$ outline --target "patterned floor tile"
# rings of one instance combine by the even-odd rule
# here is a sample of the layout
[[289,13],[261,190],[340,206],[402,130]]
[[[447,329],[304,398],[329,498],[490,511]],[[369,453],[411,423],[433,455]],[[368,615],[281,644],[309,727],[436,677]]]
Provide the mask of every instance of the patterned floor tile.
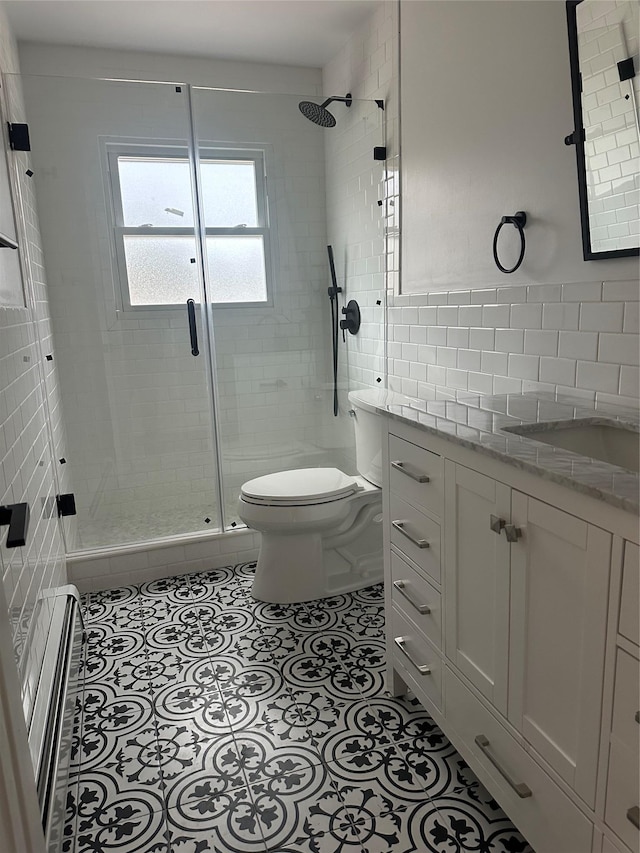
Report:
[[153,701],[158,708],[166,705],[177,704],[186,702],[188,706],[191,701],[198,697],[205,697],[210,693],[218,690],[218,682],[215,672],[215,666],[210,659],[189,659],[185,665],[180,667],[176,664],[175,678],[168,678],[166,683],[156,687],[153,693]]
[[[335,788],[327,778],[326,770],[319,765],[313,769],[281,776],[276,780],[254,784],[250,790],[255,804],[256,814],[269,851],[288,849],[309,852],[317,850],[338,851],[343,847],[343,839],[354,834],[344,813],[344,805]],[[358,844],[355,849],[359,853],[360,848]]]
[[162,784],[166,805],[170,809],[178,809],[184,816],[185,822],[191,814],[196,825],[202,826],[200,815],[214,814],[220,803],[236,801],[236,791],[247,787],[241,759],[233,737],[228,735],[210,740],[205,740],[194,736],[185,726],[183,731],[173,733],[170,749],[164,749],[161,756]]
[[350,609],[341,613],[339,625],[349,632],[350,636],[366,639],[376,639],[384,642],[384,612],[382,606],[375,604],[366,604],[354,603]]
[[163,705],[156,705],[156,717],[159,732],[167,728],[171,729],[176,726],[186,727],[192,732],[193,736],[209,740],[219,736],[231,734],[232,727],[227,710],[228,701],[220,691],[216,690],[203,695],[192,696],[180,702]]
[[144,632],[131,629],[126,629],[102,623],[89,623],[87,631],[87,642],[85,654],[81,667],[81,673],[87,681],[101,680],[122,662],[127,661],[132,657],[145,655],[145,639]]
[[448,747],[448,740],[417,700],[401,697],[377,696],[369,699],[369,704],[374,713],[379,717],[382,724],[389,737],[395,742],[414,739],[419,737],[424,738],[431,748],[435,750],[440,746]]
[[188,576],[182,576],[157,580],[145,583],[139,586],[139,594],[146,598],[160,598],[179,605],[189,603],[193,600]]
[[229,760],[235,760],[235,766],[244,773],[248,786],[260,782],[274,783],[283,776],[293,776],[321,765],[321,759],[317,751],[308,743],[290,744],[285,748],[274,742],[265,730],[256,729],[234,735],[234,743],[232,754],[228,755]]
[[137,737],[149,732],[155,735],[155,719],[151,700],[149,696],[129,694],[122,696],[114,696],[108,687],[100,688],[93,687],[85,690],[85,713],[82,728],[82,734],[78,736],[77,772],[85,773],[90,770],[103,768],[115,760],[127,760],[135,756]]
[[393,746],[382,745],[366,750],[353,749],[334,753],[334,757],[327,765],[334,780],[340,790],[345,786],[357,786],[369,788],[394,802],[396,809],[424,801],[426,794],[420,778]]
[[246,788],[239,788],[228,794],[212,794],[197,801],[193,806],[177,807],[168,810],[167,815],[169,846],[170,853],[251,853],[255,851],[262,853],[267,850],[260,828],[260,822],[253,802]]
[[380,583],[356,591],[351,594],[352,602],[359,604],[377,604],[383,607],[384,603],[384,583]]
[[313,737],[313,741],[325,762],[329,762],[366,752],[380,746],[389,746],[393,743],[384,728],[380,719],[372,710],[367,701],[344,703],[333,702],[325,697],[309,699],[308,704],[304,702],[305,694],[296,694],[295,699],[299,703],[301,710],[309,719],[308,727]]
[[292,693],[307,692],[314,692],[339,701],[359,701],[363,698],[361,687],[345,668],[331,658],[326,658],[309,653],[302,652],[291,656],[280,663],[282,674]]
[[346,810],[351,820],[355,836],[362,847],[368,853],[386,853],[391,850],[406,853],[401,844],[402,826],[409,808],[404,802],[400,804],[376,785],[345,785],[340,788],[340,794],[344,801]]
[[83,616],[86,623],[99,622],[113,620],[118,613],[121,606],[134,600],[138,595],[138,589],[134,585],[110,590],[90,593],[87,598],[83,598]]
[[[384,691],[384,590],[382,585],[297,605],[273,605],[251,598],[255,562],[83,596],[82,606],[88,620],[85,694],[75,728],[72,789],[69,799],[65,853],[247,853],[465,853],[531,853],[529,847],[416,700],[389,697]],[[68,843],[75,830],[75,849]]]
[[[454,797],[448,800],[436,800],[418,807],[403,822],[400,849],[409,853],[441,853],[445,851],[454,850],[460,853],[467,851],[486,851],[486,853],[533,853],[532,849],[502,813],[495,819],[487,816],[482,809],[458,802]],[[398,853],[398,848],[390,847],[383,853]]]
[[233,646],[233,650],[240,658],[252,663],[270,663],[285,660],[300,648],[300,639],[299,634],[289,628],[273,624],[267,625],[260,625],[256,625],[238,634]]

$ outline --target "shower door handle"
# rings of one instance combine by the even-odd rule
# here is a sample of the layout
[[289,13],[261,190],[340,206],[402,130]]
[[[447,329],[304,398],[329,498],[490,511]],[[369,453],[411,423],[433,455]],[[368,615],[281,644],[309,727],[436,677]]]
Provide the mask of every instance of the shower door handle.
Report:
[[196,320],[195,313],[195,303],[193,299],[187,299],[187,309],[189,328],[191,348],[191,353],[194,357],[199,355]]

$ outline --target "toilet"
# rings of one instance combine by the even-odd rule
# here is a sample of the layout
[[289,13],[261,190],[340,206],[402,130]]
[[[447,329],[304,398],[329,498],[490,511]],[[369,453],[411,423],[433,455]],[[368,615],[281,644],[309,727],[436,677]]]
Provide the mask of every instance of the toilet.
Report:
[[349,393],[350,412],[355,428],[357,475],[349,475],[336,468],[307,468],[277,472],[248,481],[242,487],[239,500],[239,518],[249,527],[261,533],[261,541],[252,594],[257,600],[282,604],[313,600],[363,588],[382,580],[382,505],[381,488],[382,466],[382,420],[376,413],[375,404],[390,393],[374,389]]

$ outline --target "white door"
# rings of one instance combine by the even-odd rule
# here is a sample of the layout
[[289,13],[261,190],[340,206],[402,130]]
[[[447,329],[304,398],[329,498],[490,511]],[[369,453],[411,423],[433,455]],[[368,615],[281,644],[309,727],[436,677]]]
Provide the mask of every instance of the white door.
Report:
[[590,806],[594,802],[600,727],[608,592],[611,551],[611,534],[546,504],[513,490],[512,497],[512,520],[521,531],[521,537],[511,547],[511,612],[509,682],[509,718],[538,752],[576,791]]
[[471,682],[497,709],[506,715],[507,699],[509,609],[509,544],[496,521],[509,521],[510,501],[510,488],[490,478],[446,460],[445,468],[445,647],[447,656]]

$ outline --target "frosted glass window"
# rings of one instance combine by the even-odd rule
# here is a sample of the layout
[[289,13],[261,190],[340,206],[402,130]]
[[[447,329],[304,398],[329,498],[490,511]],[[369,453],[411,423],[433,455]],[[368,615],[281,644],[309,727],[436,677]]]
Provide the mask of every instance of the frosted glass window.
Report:
[[[192,173],[186,150],[172,145],[123,143],[107,144],[108,173],[112,189],[114,241],[123,310],[152,306],[179,306],[191,297],[198,301],[201,290],[197,264],[192,262],[199,249],[199,237],[196,233],[192,194]],[[264,152],[247,148],[227,149],[210,147],[200,151],[199,173],[201,181],[208,277],[207,297],[214,304],[267,302],[269,298],[269,239]]]
[[189,161],[185,159],[118,156],[118,165],[123,225],[133,227],[151,226],[178,227],[190,227],[194,225]]
[[216,303],[245,302],[260,302],[267,300],[267,294],[264,253],[264,245],[262,236],[246,236],[214,237],[208,236],[206,241],[209,278],[212,289],[212,301]]
[[124,246],[128,278],[130,302],[131,306],[166,305],[173,305],[186,302],[190,297],[199,302],[199,295],[196,264],[190,263],[195,253],[195,237],[143,236],[124,235]]
[[239,225],[250,227],[256,227],[260,224],[258,220],[258,207],[256,185],[255,165],[253,161],[230,160],[208,161],[202,160],[201,171],[205,225],[209,227],[235,227]]

